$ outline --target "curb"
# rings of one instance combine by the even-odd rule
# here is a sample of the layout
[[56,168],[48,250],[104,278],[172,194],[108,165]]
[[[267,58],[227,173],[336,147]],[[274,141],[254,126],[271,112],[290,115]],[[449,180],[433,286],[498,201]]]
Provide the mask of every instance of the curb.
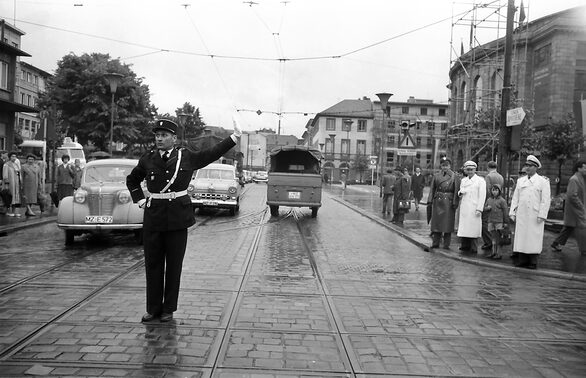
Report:
[[[547,269],[542,269],[530,270],[522,268],[475,259],[468,258],[464,256],[454,254],[440,248],[429,251],[429,253],[438,253],[445,257],[471,264],[488,267],[508,270],[515,272],[534,274],[554,278],[575,281],[586,282],[586,275],[558,271]],[[329,193],[332,199],[357,212],[363,216],[397,233],[402,237],[424,250],[429,250],[429,240],[413,232],[394,225],[380,218],[366,212],[362,209]]]
[[56,215],[52,216],[47,216],[39,219],[16,222],[12,224],[8,225],[0,226],[0,236],[5,236],[6,234],[28,228],[46,224],[51,223],[56,221],[57,217]]

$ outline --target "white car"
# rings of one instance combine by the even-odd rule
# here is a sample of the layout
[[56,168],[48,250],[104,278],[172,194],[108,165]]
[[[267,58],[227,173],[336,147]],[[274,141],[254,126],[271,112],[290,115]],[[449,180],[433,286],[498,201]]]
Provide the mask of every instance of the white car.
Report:
[[268,183],[268,175],[267,171],[257,171],[253,176],[253,182],[257,183],[262,182],[266,183],[267,181]]
[[222,208],[229,209],[231,215],[235,215],[239,208],[241,188],[235,167],[231,165],[213,163],[201,169],[197,170],[188,188],[188,193],[194,208]]

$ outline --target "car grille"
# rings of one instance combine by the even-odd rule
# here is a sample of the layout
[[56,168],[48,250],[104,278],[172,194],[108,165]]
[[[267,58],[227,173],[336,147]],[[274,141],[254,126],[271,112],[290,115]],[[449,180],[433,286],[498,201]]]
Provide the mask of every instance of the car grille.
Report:
[[229,197],[229,196],[225,194],[213,193],[200,193],[202,199],[207,200],[223,200]]
[[88,197],[88,203],[90,215],[112,215],[114,207],[115,202],[115,198],[114,194],[89,194]]

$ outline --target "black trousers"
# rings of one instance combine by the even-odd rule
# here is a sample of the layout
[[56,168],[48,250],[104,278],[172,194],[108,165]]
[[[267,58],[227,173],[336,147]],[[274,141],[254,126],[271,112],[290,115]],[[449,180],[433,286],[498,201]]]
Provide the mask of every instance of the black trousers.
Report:
[[460,239],[461,246],[461,250],[465,252],[473,252],[473,253],[477,252],[476,245],[476,238],[472,238],[462,237]]
[[177,306],[178,300],[182,267],[187,241],[187,229],[168,231],[161,232],[157,231],[144,230],[143,237],[147,288],[146,293],[146,309],[149,314],[157,315],[163,312],[167,313],[171,313],[177,310]]
[[575,227],[567,226],[563,226],[563,227],[559,235],[554,241],[551,245],[565,245],[568,239],[572,234],[574,231]]
[[447,248],[446,249],[450,247],[451,239],[451,233],[432,232],[432,247],[437,248],[439,248],[440,242],[443,235],[443,248]]
[[490,246],[492,245],[492,237],[491,233],[488,229],[488,222],[490,214],[490,212],[488,211],[483,211],[482,214],[482,235],[483,245]]

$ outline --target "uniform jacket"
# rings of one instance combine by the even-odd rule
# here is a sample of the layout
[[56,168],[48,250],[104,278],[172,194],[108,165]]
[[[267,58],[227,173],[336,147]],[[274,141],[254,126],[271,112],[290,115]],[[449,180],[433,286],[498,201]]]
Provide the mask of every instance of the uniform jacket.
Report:
[[486,198],[486,184],[484,179],[475,174],[471,178],[465,177],[461,180],[459,194],[461,195],[460,200],[460,214],[457,234],[459,237],[474,238],[481,237],[482,233],[482,217],[475,211],[483,211]]
[[396,179],[396,176],[392,174],[386,174],[382,177],[381,184],[381,190],[383,194],[392,194],[393,192]]
[[499,224],[508,223],[508,207],[506,201],[500,194],[497,198],[491,196],[486,200],[484,212],[488,212],[488,222],[495,224]]
[[569,180],[566,196],[566,200],[564,210],[564,225],[572,227],[586,227],[586,185],[584,177],[577,171]]
[[417,199],[421,199],[423,194],[423,189],[425,185],[425,179],[422,173],[418,175],[414,174],[411,178],[411,189],[413,192],[414,197]]
[[[145,198],[143,191],[140,185],[142,181],[146,179],[148,191],[152,193],[160,193],[171,179],[175,172],[178,155],[178,149],[174,148],[167,162],[163,160],[158,150],[153,150],[140,157],[138,164],[127,177],[127,186],[135,203]],[[149,231],[167,231],[185,229],[196,223],[193,210],[189,196],[182,196],[171,200],[167,199],[153,199],[145,208],[143,228]],[[226,152],[230,150],[235,144],[230,136],[216,145],[208,149],[196,152],[186,149],[182,149],[182,155],[178,175],[173,183],[166,192],[179,192],[187,189],[194,170],[202,168],[221,157]]]
[[450,233],[454,231],[455,219],[455,213],[459,200],[457,193],[459,189],[459,179],[453,171],[449,170],[445,174],[442,172],[435,174],[432,180],[427,204],[431,204],[432,208],[431,220],[430,224],[431,232],[435,232]]
[[513,247],[513,251],[529,254],[540,254],[543,246],[544,222],[538,222],[538,217],[546,219],[548,214],[551,199],[550,196],[550,184],[548,179],[535,173],[532,177],[525,176],[518,179],[517,184],[512,199],[509,215],[516,216],[515,235]]

